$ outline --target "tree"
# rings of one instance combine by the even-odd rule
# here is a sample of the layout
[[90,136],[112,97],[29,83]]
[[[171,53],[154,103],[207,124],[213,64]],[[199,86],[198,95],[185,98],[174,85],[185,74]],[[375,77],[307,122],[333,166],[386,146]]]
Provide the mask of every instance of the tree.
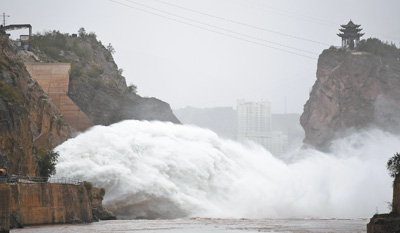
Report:
[[110,42],[107,47],[106,47],[108,51],[112,54],[116,53],[115,52],[115,50],[111,44]]
[[52,149],[48,149],[41,147],[43,148],[38,148],[36,152],[38,165],[39,171],[39,176],[43,177],[48,178],[56,173],[56,169],[55,167],[58,160],[59,155],[58,152],[57,152]]
[[393,157],[388,160],[387,165],[387,170],[388,170],[391,177],[396,177],[396,175],[400,174],[400,155],[397,151],[397,153],[395,153]]
[[124,70],[121,68],[119,70],[118,68],[117,75],[120,77],[122,77],[122,74]]
[[85,29],[82,27],[78,30],[79,37],[83,38],[86,37],[87,34]]
[[128,87],[128,92],[131,93],[135,93],[136,95],[137,91],[137,86],[131,83],[130,84]]

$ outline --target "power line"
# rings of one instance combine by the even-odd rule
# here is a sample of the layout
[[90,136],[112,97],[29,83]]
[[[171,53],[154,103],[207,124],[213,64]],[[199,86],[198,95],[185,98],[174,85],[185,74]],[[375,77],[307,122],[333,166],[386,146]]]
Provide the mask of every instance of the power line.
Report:
[[139,3],[135,2],[131,0],[125,0],[127,1],[137,5],[161,12],[167,14],[186,20],[190,21],[220,30],[224,31],[238,35],[265,42],[280,46],[307,53],[316,55],[320,55],[317,53],[311,52],[306,50],[300,49],[282,44],[270,41],[260,38],[248,35],[234,31],[220,27],[216,26],[210,24],[195,20],[172,13],[162,10]]
[[[114,3],[140,11],[157,16],[173,21],[183,24],[198,28],[218,34],[233,38],[251,43],[265,47],[271,48],[277,50],[284,52],[289,53],[311,59],[316,60],[317,60],[317,58],[298,53],[291,51],[271,46],[261,43],[243,38],[224,33],[219,31],[213,30],[209,28],[204,27],[190,23],[186,22],[173,18],[163,15],[139,8],[126,4],[113,0],[108,0]],[[195,21],[201,24],[214,27],[215,29],[215,26],[210,25]],[[247,37],[251,38],[253,37],[249,36],[242,34]],[[232,33],[239,34],[241,33],[233,32],[232,30]],[[230,30],[222,29],[221,30],[229,31]],[[183,18],[185,17],[178,16],[177,17]],[[187,20],[193,21],[195,20],[188,19]],[[169,13],[167,14],[174,15],[170,13]],[[163,11],[159,10],[157,10],[161,12]],[[307,51],[309,53],[313,53],[308,51]],[[301,49],[296,49],[299,50]]]
[[301,40],[318,44],[326,46],[331,46],[328,44],[308,39],[279,32],[271,30],[256,26],[244,23],[229,19],[210,14],[191,9],[177,5],[158,0],[152,0],[166,5],[167,5],[181,9],[199,14],[210,17],[229,22],[255,29],[264,31],[281,35]]
[[[272,11],[268,11],[270,12],[288,17],[298,19],[304,20],[310,22],[316,23],[334,28],[338,28],[338,25],[330,21],[325,20],[317,18],[307,16],[293,12],[288,11],[276,8],[273,8],[263,4],[252,2],[245,0],[241,0],[241,2],[245,2],[249,4],[256,5],[257,5],[263,8],[273,9],[274,10],[284,12],[293,15],[288,15]],[[398,40],[400,39],[399,37],[391,35],[387,35],[374,32],[375,31],[373,31],[368,32],[372,35],[374,35],[386,37]],[[231,3],[233,1],[231,0],[226,0]],[[296,15],[301,17],[292,16]],[[236,0],[237,4],[241,4],[237,2]],[[245,5],[248,6],[249,8],[249,5]]]
[[[338,27],[338,25],[336,23],[329,21],[317,18],[304,15],[298,13],[280,9],[271,7],[267,5],[259,3],[253,2],[250,0],[238,0],[240,1],[248,3],[253,5],[260,6],[267,9],[274,10],[269,12],[293,18],[298,19],[306,20],[307,21],[321,24],[333,27]],[[279,11],[285,13],[287,14],[278,13],[273,11]]]

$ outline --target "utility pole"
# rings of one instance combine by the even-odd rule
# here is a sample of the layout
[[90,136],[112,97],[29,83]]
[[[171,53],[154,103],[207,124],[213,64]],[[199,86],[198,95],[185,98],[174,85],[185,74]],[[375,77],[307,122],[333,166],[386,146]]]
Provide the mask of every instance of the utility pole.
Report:
[[6,25],[6,17],[11,17],[9,15],[5,15],[5,13],[3,13],[3,27],[7,26]]

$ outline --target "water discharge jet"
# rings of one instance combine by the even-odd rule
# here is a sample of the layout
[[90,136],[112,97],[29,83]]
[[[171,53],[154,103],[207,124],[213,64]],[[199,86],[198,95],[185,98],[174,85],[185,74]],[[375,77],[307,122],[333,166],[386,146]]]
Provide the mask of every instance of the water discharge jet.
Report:
[[377,208],[382,212],[386,211],[386,202],[391,200],[391,179],[387,174],[385,166],[387,160],[398,148],[400,137],[374,129],[354,134],[333,143],[334,152],[325,153],[310,149],[298,149],[289,156],[295,160],[289,162],[273,157],[268,151],[254,144],[244,145],[220,138],[212,131],[191,126],[177,125],[170,123],[138,121],[122,121],[110,126],[97,126],[55,148],[60,154],[56,176],[67,176],[92,181],[107,190],[104,202],[109,209],[122,218],[174,218],[188,216],[213,217],[281,218],[298,217],[368,217],[374,214]]

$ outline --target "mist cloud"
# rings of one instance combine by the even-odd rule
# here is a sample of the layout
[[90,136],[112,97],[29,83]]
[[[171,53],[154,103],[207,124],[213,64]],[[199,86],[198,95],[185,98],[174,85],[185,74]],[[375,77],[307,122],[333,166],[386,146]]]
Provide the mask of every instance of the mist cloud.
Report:
[[127,218],[173,218],[189,216],[212,217],[245,217],[249,218],[292,217],[369,217],[377,211],[388,212],[385,201],[391,201],[392,189],[391,180],[385,168],[385,163],[396,151],[400,142],[400,137],[377,130],[370,130],[348,136],[333,143],[333,153],[324,153],[310,149],[298,149],[289,156],[297,159],[289,163],[274,157],[262,147],[253,144],[245,145],[219,138],[211,131],[191,126],[175,125],[170,123],[152,122],[126,121],[109,126],[95,126],[87,132],[69,140],[56,148],[60,155],[56,176],[67,176],[91,181],[106,189],[105,205],[120,217]]

